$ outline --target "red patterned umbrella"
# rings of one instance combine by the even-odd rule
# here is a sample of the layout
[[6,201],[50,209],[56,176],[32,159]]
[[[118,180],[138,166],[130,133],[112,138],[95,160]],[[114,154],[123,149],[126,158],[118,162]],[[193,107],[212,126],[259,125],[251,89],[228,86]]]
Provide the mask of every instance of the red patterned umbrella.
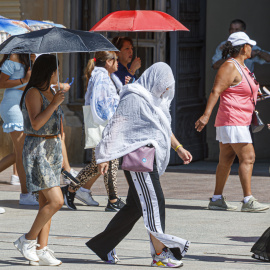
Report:
[[156,32],[179,31],[189,31],[187,28],[174,18],[168,14],[160,11],[150,10],[129,10],[127,11],[117,11],[109,14],[100,20],[95,26],[90,29],[90,31],[119,32],[143,32]]

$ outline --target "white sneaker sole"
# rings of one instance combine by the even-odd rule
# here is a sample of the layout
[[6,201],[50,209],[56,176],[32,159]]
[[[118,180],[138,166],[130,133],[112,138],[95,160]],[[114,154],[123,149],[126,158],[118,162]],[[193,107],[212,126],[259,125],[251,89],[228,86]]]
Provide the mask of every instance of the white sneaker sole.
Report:
[[40,261],[39,262],[33,261],[29,261],[29,264],[33,266],[59,266],[63,263],[62,262],[53,264],[49,264],[43,263]]
[[269,208],[269,206],[267,206],[262,208],[256,209],[241,209],[242,212],[258,212],[266,210],[270,209]]
[[20,201],[19,204],[22,205],[28,205],[35,206],[39,206],[39,205],[38,201],[37,203],[24,203]]
[[167,266],[167,264],[165,263],[160,262],[162,263],[158,265],[157,264],[152,262],[151,265],[153,267],[168,268],[179,268],[183,266],[183,265],[182,261],[180,265],[174,265],[176,266],[170,265],[172,266]]
[[13,181],[15,182],[12,181],[11,180],[10,185],[15,185],[19,186],[20,184],[20,182],[17,182]]
[[214,210],[227,211],[234,211],[238,208],[237,207],[231,208],[224,208],[216,206],[208,206],[209,211],[210,210]]

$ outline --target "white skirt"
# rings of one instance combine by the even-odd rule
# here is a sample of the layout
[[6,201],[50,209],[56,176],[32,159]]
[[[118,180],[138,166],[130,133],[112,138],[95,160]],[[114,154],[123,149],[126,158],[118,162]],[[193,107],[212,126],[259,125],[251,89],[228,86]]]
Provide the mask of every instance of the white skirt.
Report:
[[249,126],[219,126],[221,127],[216,127],[216,140],[224,144],[231,143],[252,143],[252,140],[249,128]]

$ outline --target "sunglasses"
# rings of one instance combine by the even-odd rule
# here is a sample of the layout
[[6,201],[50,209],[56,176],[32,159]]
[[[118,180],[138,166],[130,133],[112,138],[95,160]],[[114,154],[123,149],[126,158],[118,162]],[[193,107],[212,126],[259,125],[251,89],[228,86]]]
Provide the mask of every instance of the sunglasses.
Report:
[[256,79],[255,74],[251,72],[249,72],[250,77],[254,79],[253,80],[256,86],[257,85],[259,84],[257,80]]

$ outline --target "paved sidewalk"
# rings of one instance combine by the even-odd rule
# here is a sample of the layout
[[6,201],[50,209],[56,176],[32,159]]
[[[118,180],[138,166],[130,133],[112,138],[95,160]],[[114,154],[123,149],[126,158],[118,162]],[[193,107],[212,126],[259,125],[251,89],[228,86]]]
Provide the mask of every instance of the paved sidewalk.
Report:
[[[162,178],[162,184],[166,200],[166,232],[192,241],[189,251],[183,260],[185,269],[195,270],[210,269],[216,270],[231,269],[255,270],[269,269],[269,263],[260,262],[252,259],[250,249],[253,244],[269,225],[270,211],[262,213],[240,213],[242,196],[240,183],[237,175],[231,175],[226,187],[225,194],[230,202],[238,206],[237,212],[207,211],[208,199],[212,194],[215,180],[214,174],[205,172],[203,174],[193,168],[193,173],[183,172],[166,172]],[[107,201],[103,180],[99,179],[94,185],[92,191],[96,200],[100,202],[100,207],[92,207],[86,206],[76,200],[78,211],[71,211],[64,206],[53,218],[51,232],[49,240],[49,247],[55,251],[55,256],[63,261],[60,269],[118,269],[150,269],[151,261],[149,247],[148,236],[141,220],[137,223],[132,231],[116,249],[121,261],[118,265],[113,266],[102,263],[96,255],[85,246],[85,242],[105,228],[107,224],[114,214],[104,211]],[[28,231],[37,213],[37,207],[23,207],[18,204],[19,192],[19,187],[8,185],[11,169],[8,170],[0,174],[0,205],[6,209],[6,213],[0,216],[0,268],[7,269],[28,269],[29,266],[12,244],[20,235]],[[253,176],[253,195],[262,202],[270,204],[270,178],[266,176]],[[120,196],[125,197],[127,186],[122,171],[119,171],[118,183]],[[39,267],[31,266],[31,269],[49,269],[49,267]],[[265,164],[265,169],[269,165]]]

